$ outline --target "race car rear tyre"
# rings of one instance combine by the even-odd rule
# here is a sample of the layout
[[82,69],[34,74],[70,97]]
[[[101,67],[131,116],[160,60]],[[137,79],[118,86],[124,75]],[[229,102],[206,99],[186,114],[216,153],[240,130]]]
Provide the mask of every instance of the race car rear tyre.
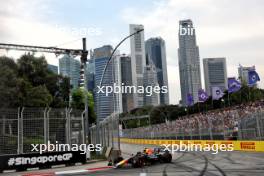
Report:
[[172,155],[168,152],[167,152],[163,154],[162,157],[162,161],[165,163],[171,163],[172,159]]
[[136,157],[138,158],[134,158],[132,162],[132,167],[136,168],[140,168],[144,167],[145,163],[144,159],[140,157]]

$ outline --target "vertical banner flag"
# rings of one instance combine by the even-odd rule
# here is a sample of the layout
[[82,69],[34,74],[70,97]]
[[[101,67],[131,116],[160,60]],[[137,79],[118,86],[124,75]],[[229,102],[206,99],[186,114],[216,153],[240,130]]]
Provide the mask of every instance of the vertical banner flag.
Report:
[[260,82],[260,79],[258,74],[255,70],[251,70],[249,71],[248,72],[248,85],[253,86],[251,85],[255,85],[259,80]]
[[208,98],[208,94],[202,89],[201,88],[198,92],[198,96],[199,102],[205,102]]
[[189,106],[193,105],[194,102],[193,97],[189,92],[187,95],[187,105]]
[[238,80],[237,81],[235,77],[231,77],[233,78],[228,78],[228,93],[233,93],[239,91],[242,85],[241,84]]
[[224,94],[221,88],[219,87],[212,87],[212,99],[214,100],[218,100],[224,96]]

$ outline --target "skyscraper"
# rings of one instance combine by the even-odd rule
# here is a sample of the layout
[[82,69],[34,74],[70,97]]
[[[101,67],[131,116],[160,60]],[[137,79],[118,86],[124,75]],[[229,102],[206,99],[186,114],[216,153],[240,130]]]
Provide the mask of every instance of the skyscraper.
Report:
[[145,89],[144,100],[144,105],[149,105],[156,106],[160,104],[160,93],[156,93],[156,92],[152,90],[154,90],[156,86],[160,86],[158,84],[156,68],[155,67],[153,64],[150,64],[145,67],[144,76],[144,85]]
[[[157,75],[157,80],[160,87],[165,86],[168,88],[168,84],[167,67],[166,55],[165,42],[162,38],[150,38],[145,42],[146,56],[146,64],[148,65],[152,64],[155,66],[155,70]],[[160,93],[160,104],[169,104],[169,93]]]
[[[146,64],[145,53],[144,34],[143,30],[142,32],[141,32],[130,37],[131,58],[132,81],[134,87],[135,86],[143,86],[143,77],[144,69]],[[133,96],[134,107],[140,107],[144,105],[144,94],[140,93],[134,93]],[[134,33],[139,30],[144,29],[144,26],[142,25],[130,24],[129,29],[130,27],[130,34]]]
[[69,55],[65,54],[62,58],[59,59],[59,73],[70,78],[70,83],[73,88],[78,88],[80,76],[80,62],[77,60],[73,58]]
[[200,69],[199,50],[196,41],[195,29],[193,28],[193,24],[191,20],[189,19],[187,20],[183,20],[179,22],[180,27],[179,30],[179,47],[178,51],[179,65],[180,80],[181,88],[181,93],[182,103],[185,107],[187,104],[187,95],[190,94],[193,96],[194,103],[198,102],[198,90],[201,89],[201,76]]
[[203,58],[204,74],[205,84],[205,88],[206,92],[210,95],[212,95],[212,87],[218,87],[222,89],[222,91],[226,90],[227,88],[227,75],[226,62],[226,58],[205,58],[204,60]]
[[[122,55],[120,58],[121,66],[121,82],[123,85],[124,86],[132,86],[132,78],[131,61],[131,57],[126,55]],[[127,112],[133,109],[134,108],[133,97],[133,93],[131,92],[123,92],[122,95],[122,100],[123,112]]]
[[[105,92],[103,94],[102,92],[98,93],[98,87],[100,84],[101,79],[105,66],[108,61],[111,54],[113,50],[112,46],[108,45],[98,48],[94,49],[92,59],[94,59],[94,83],[95,87],[94,92],[94,96],[96,108],[96,112],[97,116],[100,120],[102,120],[113,113],[113,112],[118,110],[120,112],[120,108],[122,108],[122,105],[120,105],[120,96],[118,95],[114,95],[113,92],[109,92],[107,96]],[[104,75],[104,78],[102,82],[102,86],[109,86],[113,87],[114,82],[117,82],[118,77],[119,71],[119,63],[117,57],[118,56],[114,56],[108,65],[108,66]],[[104,91],[106,91],[105,88]]]
[[93,91],[95,87],[94,82],[95,69],[94,60],[93,58],[92,58],[88,60],[87,63],[86,70],[87,86],[88,91]]

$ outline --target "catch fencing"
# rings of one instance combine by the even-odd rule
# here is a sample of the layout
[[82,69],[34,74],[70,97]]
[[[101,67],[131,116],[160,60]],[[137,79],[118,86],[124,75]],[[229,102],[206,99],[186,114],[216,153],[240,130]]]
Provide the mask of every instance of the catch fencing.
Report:
[[232,116],[228,116],[223,117],[215,115],[216,116],[210,116],[202,115],[201,119],[197,119],[196,123],[190,120],[188,123],[177,124],[181,122],[176,120],[165,123],[134,128],[127,128],[126,120],[138,120],[139,123],[141,119],[145,119],[149,122],[151,117],[147,116],[139,116],[131,117],[119,118],[118,114],[109,116],[105,120],[101,121],[98,128],[95,125],[90,128],[91,144],[100,144],[104,147],[111,147],[115,149],[120,149],[120,138],[123,139],[162,140],[245,140],[260,141],[264,139],[264,112],[261,111],[250,114],[247,116],[242,118],[239,114]]
[[[195,124],[191,122],[178,125],[179,121],[169,121],[166,123],[135,128],[126,129],[122,129],[122,137],[126,138],[137,139],[160,139],[183,140],[264,140],[264,112],[259,112],[257,113],[253,113],[242,119],[231,120],[227,120],[222,118],[209,118],[204,122],[199,122]],[[226,123],[232,123],[231,125]]]
[[119,115],[117,114],[112,114],[100,122],[99,126],[93,125],[90,129],[91,143],[95,145],[97,144],[101,144],[103,148],[104,147],[111,147],[114,149],[120,149],[120,136],[121,129],[120,131],[121,126],[119,124]]
[[23,108],[11,109],[0,109],[0,155],[11,154],[17,154],[30,153],[32,152],[32,148],[31,144],[48,144],[48,140],[52,144],[80,144],[84,143],[84,111],[68,108],[57,109],[49,108],[29,108],[21,107]]

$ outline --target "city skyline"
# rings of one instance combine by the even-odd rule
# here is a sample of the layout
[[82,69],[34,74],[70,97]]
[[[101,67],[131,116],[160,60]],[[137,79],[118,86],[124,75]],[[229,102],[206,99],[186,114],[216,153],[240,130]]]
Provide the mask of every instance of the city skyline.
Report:
[[[100,27],[102,35],[96,36],[89,36],[87,48],[94,48],[107,44],[116,45],[120,39],[128,34],[128,24],[132,23],[143,24],[145,28],[146,39],[153,37],[161,36],[165,40],[167,48],[167,53],[169,90],[175,90],[170,92],[170,104],[177,104],[180,98],[179,74],[174,72],[178,69],[178,59],[176,50],[178,47],[177,41],[178,21],[181,19],[192,19],[196,27],[196,34],[200,50],[200,62],[202,70],[201,58],[206,58],[218,56],[222,56],[227,58],[227,71],[228,77],[238,76],[237,71],[238,65],[249,66],[256,65],[256,69],[262,78],[264,75],[264,65],[262,57],[263,44],[262,40],[264,37],[261,31],[264,27],[261,22],[264,16],[263,11],[264,2],[255,0],[250,2],[232,1],[219,1],[200,0],[195,3],[171,1],[142,1],[137,3],[130,1],[125,3],[120,1],[113,7],[108,2],[104,2],[108,8],[116,11],[117,13],[112,15],[111,20],[107,18],[106,14],[96,15],[92,12],[86,11],[84,7],[97,9],[98,3],[94,2],[80,6],[78,3],[66,1],[64,7],[70,7],[72,6],[76,8],[74,15],[66,15],[67,23],[65,20],[64,11],[61,3],[56,2],[56,7],[48,1],[44,0],[32,3],[34,1],[22,1],[18,3],[12,0],[2,5],[0,11],[2,12],[0,17],[1,25],[1,42],[6,43],[31,44],[42,45],[56,45],[67,48],[81,48],[81,36],[74,36],[67,33],[58,33],[58,27],[64,27],[68,28],[75,27],[79,29],[82,27]],[[129,42],[127,42],[119,49],[123,53],[129,53]],[[54,59],[55,55],[49,55],[48,60],[50,64],[58,65],[58,59]],[[17,57],[22,52],[9,51],[8,55]],[[59,45],[78,38],[79,41],[63,45]],[[239,13],[241,10],[247,11],[252,13],[245,14]],[[109,22],[105,22],[106,18],[114,24],[110,26]],[[27,8],[27,13],[21,13],[26,6]],[[264,88],[264,83],[260,81],[259,86]],[[202,84],[204,84],[203,77],[203,72],[201,70]],[[16,8],[13,11],[9,10],[11,6]],[[235,5],[240,2],[240,9]],[[136,13],[139,8],[142,12]],[[231,18],[229,14],[235,14]],[[184,14],[182,9],[186,9]],[[151,14],[146,13],[151,10]]]

